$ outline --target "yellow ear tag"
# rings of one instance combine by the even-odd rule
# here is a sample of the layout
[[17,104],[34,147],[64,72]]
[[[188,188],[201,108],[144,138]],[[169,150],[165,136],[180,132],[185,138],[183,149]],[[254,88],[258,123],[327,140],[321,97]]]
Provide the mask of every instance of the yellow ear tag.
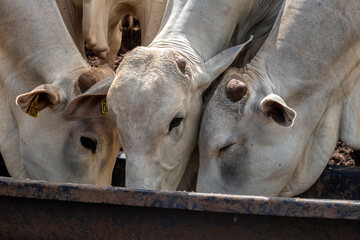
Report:
[[104,98],[101,102],[101,108],[102,114],[107,114],[108,112],[107,103],[106,102],[106,98]]
[[38,112],[38,101],[37,103],[39,96],[39,94],[37,94],[32,103],[31,104],[31,105],[28,112],[29,115],[35,118],[37,118]]

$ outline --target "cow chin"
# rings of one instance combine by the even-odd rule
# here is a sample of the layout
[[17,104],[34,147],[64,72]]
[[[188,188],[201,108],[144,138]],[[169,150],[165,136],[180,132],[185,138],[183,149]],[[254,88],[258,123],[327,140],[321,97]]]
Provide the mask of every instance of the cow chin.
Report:
[[269,184],[264,184],[262,179],[258,181],[253,181],[254,179],[247,181],[240,182],[232,184],[228,183],[227,179],[223,179],[221,176],[220,171],[216,170],[216,172],[220,172],[217,174],[215,173],[214,175],[206,173],[201,172],[202,170],[200,169],[198,178],[197,182],[196,191],[199,192],[219,194],[254,195],[270,197],[274,197],[277,196],[280,190],[278,188],[276,184],[267,183]]
[[[154,176],[151,178],[146,178],[143,176],[137,176],[136,178],[129,176],[126,177],[126,182],[129,182],[129,184],[125,186],[129,188],[139,189],[158,190],[169,190],[174,189],[174,186],[168,182],[161,180],[165,178],[165,176],[161,175],[157,175],[159,176]],[[176,184],[175,187],[176,189]]]
[[213,155],[201,152],[200,157],[200,166],[198,174],[196,191],[201,192],[229,194],[256,195],[271,197],[279,196],[279,193],[285,184],[288,176],[284,176],[284,174],[290,166],[283,165],[279,167],[276,160],[258,155],[254,158],[255,153],[250,153],[251,150],[246,148],[243,146],[240,147],[233,145],[232,149],[228,149],[227,152],[220,155]]
[[[187,164],[181,164],[180,160],[171,165],[158,158],[152,160],[151,157],[142,160],[142,157],[129,155],[127,158],[126,171],[126,186],[132,188],[142,189],[159,190],[165,190],[174,191],[178,185],[181,177]],[[128,174],[130,173],[137,173],[135,174]]]

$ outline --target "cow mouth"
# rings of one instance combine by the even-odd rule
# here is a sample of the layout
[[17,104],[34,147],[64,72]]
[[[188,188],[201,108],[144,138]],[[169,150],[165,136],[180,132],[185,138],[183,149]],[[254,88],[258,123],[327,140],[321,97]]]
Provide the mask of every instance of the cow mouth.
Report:
[[176,161],[176,163],[172,165],[170,165],[166,163],[165,163],[160,160],[161,161],[157,161],[157,162],[160,166],[162,168],[167,171],[169,171],[169,172],[173,170],[179,165],[181,161],[179,160],[180,161]]

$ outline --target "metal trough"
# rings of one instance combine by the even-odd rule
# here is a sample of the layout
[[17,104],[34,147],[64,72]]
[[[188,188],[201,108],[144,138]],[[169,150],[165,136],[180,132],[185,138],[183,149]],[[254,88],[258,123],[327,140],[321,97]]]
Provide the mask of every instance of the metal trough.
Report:
[[299,196],[302,197],[313,198],[330,199],[337,199],[356,200],[360,200],[360,166],[338,166],[328,165],[320,177],[314,185],[304,193]]
[[118,187],[104,187],[82,184],[64,184],[42,181],[24,181],[0,177],[0,239],[352,239],[360,239],[360,201],[338,200],[322,200],[295,198],[269,198],[252,196],[209,194],[178,192],[163,192],[129,189]]

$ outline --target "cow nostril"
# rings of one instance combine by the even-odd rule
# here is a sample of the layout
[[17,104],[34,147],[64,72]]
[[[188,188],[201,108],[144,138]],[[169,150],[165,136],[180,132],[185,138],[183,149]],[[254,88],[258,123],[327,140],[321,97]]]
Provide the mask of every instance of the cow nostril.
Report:
[[83,147],[85,147],[87,149],[91,150],[93,154],[96,152],[97,143],[96,139],[94,139],[87,137],[83,137],[83,135],[80,139],[80,141]]
[[218,154],[219,155],[223,154],[223,153],[229,149],[234,143],[229,143],[231,144],[228,144],[225,146],[219,149]]

